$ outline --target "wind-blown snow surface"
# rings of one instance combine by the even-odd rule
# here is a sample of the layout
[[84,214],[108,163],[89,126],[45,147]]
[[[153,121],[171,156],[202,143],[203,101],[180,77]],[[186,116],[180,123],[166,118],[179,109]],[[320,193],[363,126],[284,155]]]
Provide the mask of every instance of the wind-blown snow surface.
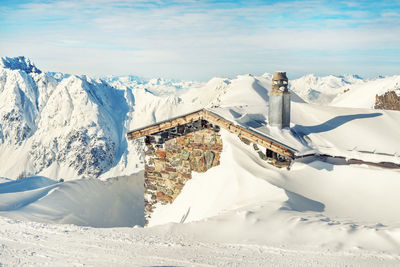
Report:
[[[234,135],[222,130],[224,146],[220,165],[202,174],[195,173],[173,204],[156,208],[148,228],[90,228],[143,225],[143,174],[137,171],[143,170],[142,146],[141,142],[126,142],[126,131],[197,109],[206,107],[245,127],[261,131],[280,140],[288,141],[303,154],[318,153],[377,162],[382,161],[399,162],[399,112],[311,105],[306,103],[296,94],[292,95],[292,132],[267,127],[268,89],[271,85],[271,74],[258,77],[243,75],[233,79],[215,78],[206,83],[177,82],[158,79],[150,81],[133,77],[95,79],[79,76],[41,72],[24,58],[5,59],[0,67],[0,130],[1,134],[0,155],[2,162],[0,185],[0,264],[21,265],[40,265],[47,263],[58,265],[240,265],[244,266],[281,265],[400,265],[400,219],[398,210],[400,182],[400,171],[362,165],[337,165],[306,158],[295,162],[290,171],[275,168],[262,161],[252,147],[244,144]],[[13,181],[22,172],[34,177]],[[75,179],[81,177],[99,177],[103,179]],[[57,182],[61,178],[74,181]]]
[[105,182],[98,179],[81,179],[73,181],[58,183],[52,180],[41,177],[31,177],[20,180],[7,182],[0,184],[0,215],[12,218],[44,222],[49,222],[80,225],[84,226],[101,227],[110,227],[144,225],[144,200],[143,171],[134,175],[109,179]]

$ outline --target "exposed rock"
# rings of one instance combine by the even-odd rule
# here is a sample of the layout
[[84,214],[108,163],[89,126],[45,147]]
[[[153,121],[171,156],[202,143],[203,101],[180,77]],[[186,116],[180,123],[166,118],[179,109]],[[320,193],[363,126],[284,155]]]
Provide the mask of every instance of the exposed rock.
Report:
[[376,95],[376,99],[374,108],[376,109],[395,110],[400,110],[400,97],[397,93],[396,95],[396,91],[389,91],[382,95]]

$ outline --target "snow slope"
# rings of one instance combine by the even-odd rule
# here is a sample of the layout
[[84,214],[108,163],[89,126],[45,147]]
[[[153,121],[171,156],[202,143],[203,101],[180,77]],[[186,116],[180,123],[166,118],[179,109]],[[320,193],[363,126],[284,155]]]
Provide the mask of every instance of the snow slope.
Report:
[[399,264],[399,256],[395,254],[377,253],[367,252],[363,250],[344,251],[328,249],[317,249],[307,246],[274,246],[251,244],[225,243],[219,243],[211,241],[197,240],[185,233],[179,233],[170,226],[144,229],[130,228],[110,228],[104,229],[84,227],[69,225],[58,225],[41,223],[17,221],[0,217],[0,236],[2,236],[0,249],[1,261],[4,265],[18,266],[25,265],[36,266],[49,264],[59,266],[83,265],[96,266],[201,266],[332,266],[395,266]]
[[115,178],[104,181],[97,179],[84,179],[59,183],[52,180],[41,177],[31,177],[16,181],[7,182],[0,184],[0,215],[16,219],[22,219],[32,221],[58,223],[97,227],[110,227],[144,225],[144,201],[143,172],[131,176]]
[[[320,77],[311,74],[289,81],[289,88],[307,102],[320,105],[330,105],[340,107],[361,108],[374,109],[376,95],[381,95],[392,90],[396,91],[400,96],[400,76],[380,77],[373,79],[364,79],[356,75],[333,76],[332,75]],[[269,75],[263,75],[267,77]]]
[[351,86],[349,91],[345,93],[339,94],[332,102],[332,106],[345,107],[367,108],[371,109],[374,108],[376,95],[382,95],[389,91],[396,91],[400,96],[400,75],[395,75],[397,76],[386,77],[373,80],[369,81],[364,84],[359,84]]
[[189,181],[175,201],[170,205],[159,207],[152,216],[151,225],[162,224],[171,221],[182,222],[182,218],[187,222],[216,215],[222,211],[228,211],[243,207],[263,205],[273,210],[278,216],[280,212],[285,214],[289,212],[296,217],[301,213],[318,217],[332,217],[327,222],[337,219],[358,223],[375,225],[380,223],[400,227],[400,213],[394,212],[400,197],[397,192],[400,187],[400,170],[382,169],[365,165],[336,165],[316,160],[309,163],[305,162],[295,162],[291,170],[278,169],[268,164],[260,158],[252,146],[248,146],[241,142],[239,138],[223,130],[224,149],[221,158],[221,164],[204,173],[195,173],[193,179]]
[[342,93],[346,90],[356,85],[359,86],[363,86],[363,84],[367,82],[360,77],[356,75],[335,76],[331,75],[322,77],[315,76],[314,74],[311,74],[289,81],[289,88],[293,91],[297,93],[302,99],[309,103],[322,104],[328,104],[338,95]]

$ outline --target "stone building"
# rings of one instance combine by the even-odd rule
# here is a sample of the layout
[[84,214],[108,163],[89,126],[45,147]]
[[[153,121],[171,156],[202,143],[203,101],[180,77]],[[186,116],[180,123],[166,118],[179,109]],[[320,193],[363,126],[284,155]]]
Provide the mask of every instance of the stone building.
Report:
[[[145,191],[145,212],[146,224],[149,220],[156,203],[165,204],[172,203],[179,194],[187,181],[192,178],[192,172],[204,172],[213,167],[219,165],[223,144],[220,134],[221,128],[226,130],[236,135],[246,144],[253,144],[261,158],[278,167],[289,167],[296,150],[282,143],[277,141],[267,134],[238,124],[228,118],[221,116],[216,108],[207,108],[154,124],[128,133],[128,139],[144,138],[146,146],[145,157],[145,175],[144,179]],[[290,112],[290,105],[284,109],[274,106],[279,113],[276,118],[280,119],[279,127],[288,126],[290,117],[284,112]],[[282,79],[287,76],[281,73],[273,77]],[[288,92],[284,91],[280,96],[288,95]],[[281,103],[285,103],[284,99]]]

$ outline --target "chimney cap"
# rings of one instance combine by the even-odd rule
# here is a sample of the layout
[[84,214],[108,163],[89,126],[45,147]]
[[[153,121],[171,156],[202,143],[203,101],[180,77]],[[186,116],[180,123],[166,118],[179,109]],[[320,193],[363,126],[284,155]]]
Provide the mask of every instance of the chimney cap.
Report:
[[274,72],[274,74],[272,78],[272,89],[270,93],[279,94],[284,93],[288,93],[288,79],[286,75],[286,72],[282,72],[280,71],[278,72]]
[[276,71],[278,72],[274,72],[272,79],[273,80],[288,80],[287,75],[286,77],[286,72],[280,71]]

